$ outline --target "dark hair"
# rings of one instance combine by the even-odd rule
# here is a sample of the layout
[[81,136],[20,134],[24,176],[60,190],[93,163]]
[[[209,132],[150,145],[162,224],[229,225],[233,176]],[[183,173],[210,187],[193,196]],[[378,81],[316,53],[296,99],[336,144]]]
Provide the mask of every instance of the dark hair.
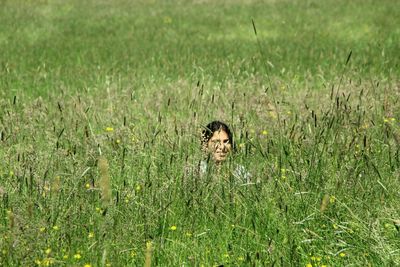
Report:
[[233,145],[233,139],[232,134],[228,126],[224,123],[220,121],[213,121],[209,123],[202,132],[202,143],[205,144],[210,140],[214,133],[215,132],[221,130],[225,131],[227,134],[229,139],[229,143]]

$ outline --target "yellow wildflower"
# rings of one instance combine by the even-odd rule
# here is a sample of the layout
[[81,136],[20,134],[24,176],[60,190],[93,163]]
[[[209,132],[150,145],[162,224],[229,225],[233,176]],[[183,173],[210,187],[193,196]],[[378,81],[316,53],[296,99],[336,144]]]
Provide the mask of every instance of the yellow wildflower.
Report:
[[329,201],[332,205],[336,200],[335,196],[330,196]]
[[41,232],[43,232],[47,229],[45,227],[41,227],[39,230]]
[[103,212],[103,210],[101,208],[97,207],[95,208],[96,212],[98,212],[100,214],[104,213]]
[[345,257],[346,255],[346,253],[342,252],[338,255],[341,257]]
[[47,248],[45,251],[45,252],[47,255],[51,253],[52,249],[51,251],[51,248]]
[[94,233],[93,232],[89,232],[88,237],[89,238],[93,238],[94,237]]
[[262,133],[263,135],[267,135],[269,133],[265,130],[263,130]]
[[240,256],[236,259],[239,261],[244,261],[244,257],[242,256]]
[[168,16],[165,16],[163,20],[164,24],[168,24],[172,23],[172,18]]
[[81,259],[82,256],[78,253],[73,256],[75,260],[76,259],[78,260]]
[[49,266],[53,264],[54,263],[54,259],[50,258],[44,258],[42,262],[42,265],[45,266]]
[[106,127],[105,130],[107,132],[113,132],[114,131],[113,127]]
[[307,262],[306,267],[312,267],[314,266],[310,263],[308,263]]
[[116,142],[118,144],[120,144],[121,141],[119,140],[121,139],[117,139]]
[[88,264],[88,263],[83,266],[85,267],[91,267],[91,264]]
[[70,257],[67,255],[63,255],[63,259],[66,260]]
[[52,228],[54,229],[52,230],[58,231],[59,229],[60,228],[56,225],[55,224]]
[[85,186],[86,189],[90,189],[90,184],[88,183],[86,183]]
[[177,230],[177,226],[173,225],[169,228],[172,232],[173,231]]

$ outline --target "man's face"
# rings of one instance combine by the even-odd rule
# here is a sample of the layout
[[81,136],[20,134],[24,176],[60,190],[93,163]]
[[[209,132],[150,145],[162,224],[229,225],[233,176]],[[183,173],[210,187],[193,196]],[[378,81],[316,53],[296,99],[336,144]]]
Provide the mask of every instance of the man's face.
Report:
[[212,154],[213,158],[216,163],[219,163],[225,160],[227,157],[232,148],[232,144],[229,141],[229,137],[227,133],[223,130],[221,129],[219,130],[214,132],[212,137],[210,138],[208,142],[207,147],[208,152]]

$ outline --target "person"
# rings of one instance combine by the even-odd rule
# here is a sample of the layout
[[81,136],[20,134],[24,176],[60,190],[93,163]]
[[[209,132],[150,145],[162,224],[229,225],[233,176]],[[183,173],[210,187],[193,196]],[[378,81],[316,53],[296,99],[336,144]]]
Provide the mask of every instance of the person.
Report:
[[211,156],[216,164],[220,164],[225,161],[232,150],[233,146],[233,141],[232,134],[229,128],[225,123],[218,121],[213,121],[208,124],[202,132],[202,142],[203,150],[210,156]]
[[[233,137],[232,133],[227,124],[220,121],[212,121],[203,129],[202,134],[202,147],[207,159],[200,161],[200,174],[202,175],[206,174],[209,168],[209,162],[212,161],[217,168],[220,168],[223,163],[227,161],[227,160],[235,150],[233,141]],[[232,174],[237,180],[242,182],[249,183],[251,176],[243,166],[237,165]]]

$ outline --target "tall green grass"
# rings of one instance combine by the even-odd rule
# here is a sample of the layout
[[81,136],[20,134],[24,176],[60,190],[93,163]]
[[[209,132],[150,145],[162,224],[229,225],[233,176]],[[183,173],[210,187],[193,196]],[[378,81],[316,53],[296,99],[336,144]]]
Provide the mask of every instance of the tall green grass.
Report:
[[[399,237],[399,197],[400,137],[398,101],[399,20],[396,15],[397,1],[372,2],[318,1],[243,1],[226,2],[144,1],[101,1],[81,3],[73,1],[3,2],[0,17],[0,44],[2,48],[0,86],[0,214],[0,265],[90,266],[215,266],[346,266],[350,265],[395,266],[400,264]],[[198,176],[195,171],[202,157],[200,146],[200,128],[212,119],[222,119],[233,128],[237,151],[219,171],[213,169],[204,177]],[[244,166],[252,175],[252,184],[239,184],[231,174],[237,164]],[[256,25],[257,37],[254,33],[252,19]]]

